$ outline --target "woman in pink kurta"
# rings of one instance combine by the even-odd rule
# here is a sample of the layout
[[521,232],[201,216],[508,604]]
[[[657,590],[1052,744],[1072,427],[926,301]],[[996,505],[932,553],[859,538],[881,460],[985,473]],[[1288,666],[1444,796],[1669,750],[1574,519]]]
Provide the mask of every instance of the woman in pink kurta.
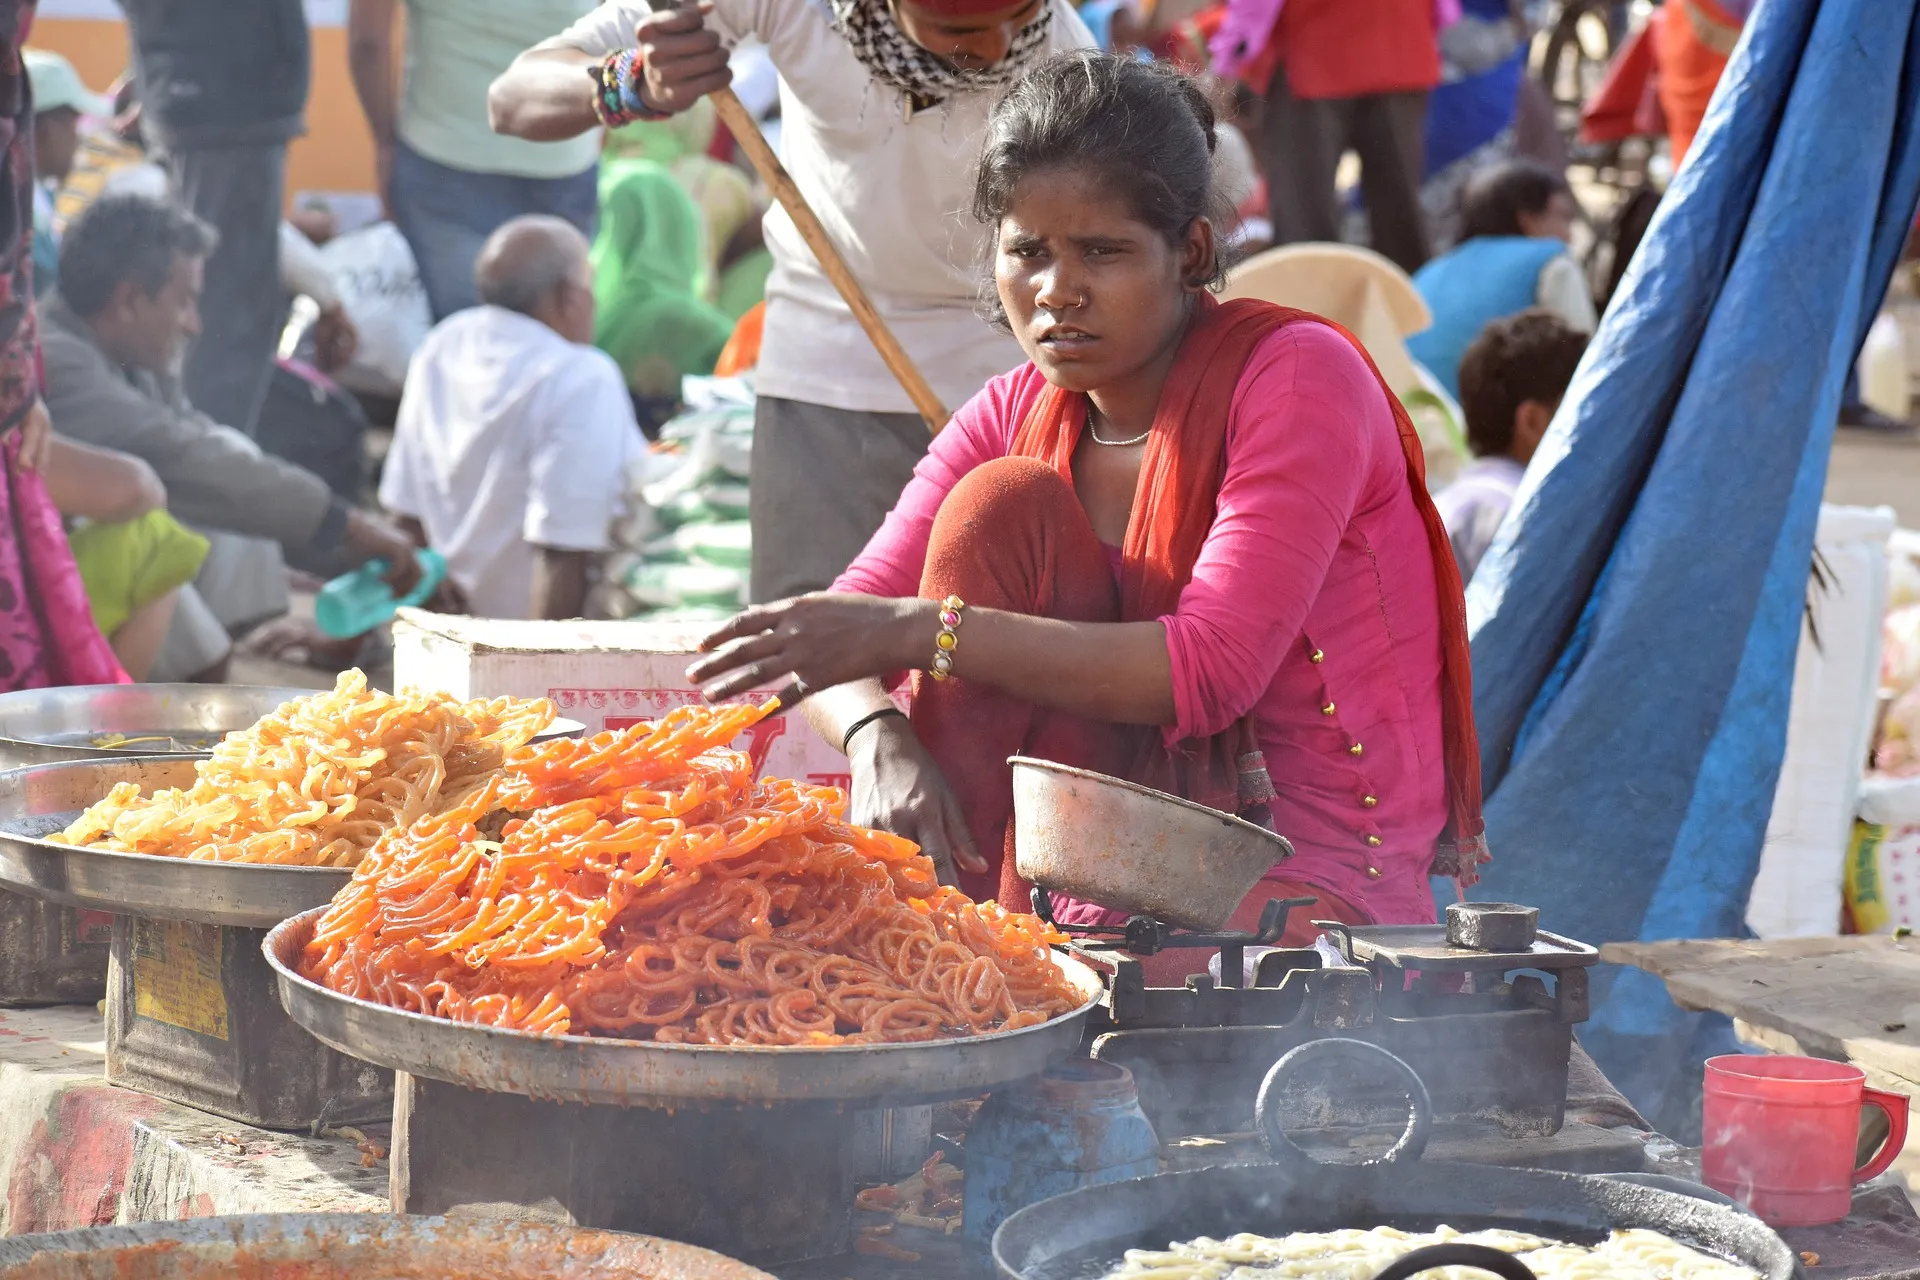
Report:
[[[1164,68],[1084,52],[1048,60],[1015,86],[991,121],[975,210],[999,229],[994,278],[1007,321],[1033,362],[992,382],[946,425],[886,522],[830,592],[752,608],[711,636],[691,674],[717,698],[787,675],[817,728],[850,751],[854,818],[916,838],[972,892],[1018,908],[1025,894],[1004,853],[1012,797],[1006,755],[1019,752],[1135,778],[1268,823],[1297,850],[1243,906],[1242,924],[1269,898],[1304,889],[1322,900],[1312,915],[1367,923],[1431,921],[1430,869],[1470,873],[1480,857],[1478,801],[1459,578],[1424,484],[1413,430],[1357,343],[1330,323],[1259,303],[1216,304],[1205,292],[1219,270],[1207,217],[1211,113],[1191,86]],[[911,717],[893,712],[882,679],[910,671]],[[1080,904],[1071,922],[1097,916],[1098,904]]]
[[[1302,321],[1262,339],[1232,392],[1225,471],[1214,522],[1176,610],[1163,617],[1176,717],[1159,731],[1169,749],[1188,738],[1211,736],[1250,713],[1277,795],[1269,804],[1272,828],[1292,841],[1296,855],[1274,874],[1335,892],[1373,919],[1414,923],[1434,915],[1426,878],[1447,814],[1441,745],[1439,627],[1432,557],[1385,392],[1352,343],[1328,326]],[[1005,456],[1045,381],[1032,364],[991,382],[939,434],[884,526],[832,589],[888,597],[917,596],[935,515],[956,482],[983,463]]]

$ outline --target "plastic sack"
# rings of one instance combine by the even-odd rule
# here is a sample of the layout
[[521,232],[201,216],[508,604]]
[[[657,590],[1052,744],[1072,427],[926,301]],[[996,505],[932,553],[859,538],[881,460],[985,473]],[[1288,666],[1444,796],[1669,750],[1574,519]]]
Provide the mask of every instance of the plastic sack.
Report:
[[1877,317],[1869,330],[1856,364],[1861,399],[1866,406],[1898,421],[1906,420],[1910,408],[1909,377],[1905,342],[1899,322],[1891,312],[1883,311]]
[[1903,528],[1895,530],[1889,541],[1887,608],[1891,610],[1920,603],[1920,532]]
[[1861,786],[1858,813],[1847,852],[1845,868],[1845,901],[1857,933],[1886,933],[1895,928],[1920,926],[1920,778],[1896,778],[1876,774],[1865,779]]
[[1916,889],[1920,889],[1920,826],[1890,827],[1864,821],[1856,821],[1847,853],[1845,872],[1845,899],[1856,933],[1889,933],[1900,927],[1911,928],[1920,923],[1920,900],[1916,900]]
[[356,392],[391,397],[400,395],[411,358],[433,323],[414,257],[403,236],[391,222],[382,222],[336,237],[320,250],[359,337],[357,352],[347,367],[333,375],[336,382]]
[[1897,698],[1920,683],[1920,603],[1892,610],[1886,614],[1883,625],[1883,644],[1880,679],[1882,687]]

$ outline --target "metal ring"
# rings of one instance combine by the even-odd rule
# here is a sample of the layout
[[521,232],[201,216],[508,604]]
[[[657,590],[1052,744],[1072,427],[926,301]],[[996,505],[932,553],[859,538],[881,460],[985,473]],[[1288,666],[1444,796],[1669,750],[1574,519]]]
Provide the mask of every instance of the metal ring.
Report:
[[1431,1269],[1458,1266],[1488,1272],[1505,1280],[1538,1280],[1531,1268],[1515,1255],[1490,1246],[1456,1241],[1422,1248],[1402,1255],[1374,1275],[1373,1280],[1405,1280]]
[[1309,1041],[1291,1050],[1277,1061],[1263,1080],[1256,1099],[1256,1124],[1274,1163],[1297,1175],[1315,1176],[1325,1166],[1292,1141],[1285,1130],[1281,1102],[1282,1089],[1303,1066],[1318,1057],[1370,1057],[1391,1068],[1404,1087],[1409,1107],[1408,1122],[1399,1139],[1378,1158],[1362,1162],[1366,1166],[1417,1161],[1424,1151],[1432,1125],[1432,1102],[1425,1084],[1411,1066],[1390,1051],[1366,1041],[1338,1037]]

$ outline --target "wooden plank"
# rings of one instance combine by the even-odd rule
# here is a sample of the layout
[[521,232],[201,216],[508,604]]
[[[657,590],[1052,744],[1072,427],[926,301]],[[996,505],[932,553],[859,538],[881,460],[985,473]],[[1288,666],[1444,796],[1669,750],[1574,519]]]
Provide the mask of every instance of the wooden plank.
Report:
[[1920,1084],[1920,941],[1875,936],[1764,941],[1700,940],[1610,944],[1602,948],[1602,961],[1639,967],[1664,978],[1672,998],[1683,1007],[1718,1011],[1762,1031],[1790,1039],[1803,1052],[1852,1062],[1877,1075]]

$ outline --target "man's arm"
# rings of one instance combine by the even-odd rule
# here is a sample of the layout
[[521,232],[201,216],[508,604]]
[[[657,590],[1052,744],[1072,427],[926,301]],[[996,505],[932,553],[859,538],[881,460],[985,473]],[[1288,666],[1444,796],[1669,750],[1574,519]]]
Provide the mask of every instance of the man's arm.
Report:
[[623,3],[606,4],[561,35],[520,55],[489,89],[489,121],[496,132],[535,141],[552,141],[575,137],[597,125],[590,70],[614,50],[638,48],[645,68],[644,103],[655,111],[677,113],[688,109],[698,98],[732,84],[728,56],[719,34],[705,23],[713,4],[705,2],[696,7],[649,12],[642,6]]
[[597,557],[595,552],[536,547],[531,596],[531,616],[536,619],[567,619],[580,617],[583,613],[588,592],[590,568]]
[[309,471],[264,453],[243,434],[219,426],[192,409],[177,409],[123,381],[99,354],[80,340],[49,327],[42,336],[48,407],[62,435],[93,447],[130,454],[145,461],[164,483],[172,512],[184,522],[271,539],[296,547],[309,545],[320,532],[333,506],[327,484]]
[[387,199],[393,154],[397,133],[396,78],[392,56],[396,0],[351,0],[348,28],[350,76],[376,146],[378,189],[384,204]]
[[48,492],[61,514],[111,524],[129,521],[166,506],[167,493],[154,469],[141,459],[122,453],[94,448],[56,435],[44,477]]
[[599,124],[592,105],[592,85],[588,72],[604,57],[576,49],[539,48],[522,53],[489,88],[488,101],[490,125],[498,133],[534,141],[556,141],[576,137]]

